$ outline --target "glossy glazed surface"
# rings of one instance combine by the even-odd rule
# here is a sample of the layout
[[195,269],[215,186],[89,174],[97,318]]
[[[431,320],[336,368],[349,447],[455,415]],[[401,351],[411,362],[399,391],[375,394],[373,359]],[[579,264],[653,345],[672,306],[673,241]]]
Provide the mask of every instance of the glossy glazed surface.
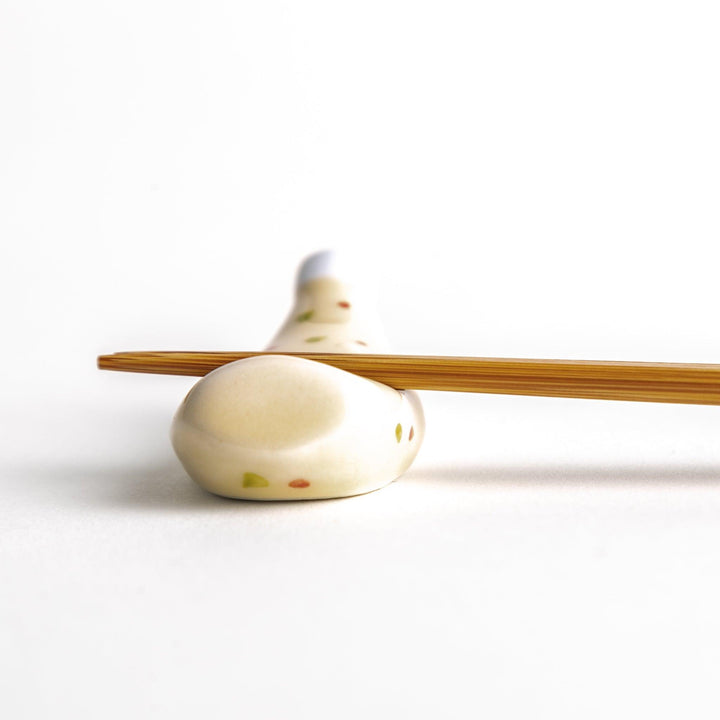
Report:
[[[424,417],[418,397],[414,392],[399,392],[387,386],[311,360],[279,355],[249,358],[224,365],[201,379],[184,399],[172,423],[172,443],[188,474],[206,490],[229,497],[262,500],[310,499],[347,496],[375,490],[393,481],[410,466],[424,437]],[[311,256],[300,270],[300,278],[310,275],[297,289],[296,304],[267,350],[297,351],[312,348],[324,352],[363,352],[384,350],[381,329],[369,308],[363,308],[351,286],[334,277],[313,277],[306,265],[316,263],[319,256]],[[332,258],[322,254],[322,271],[332,266]]]

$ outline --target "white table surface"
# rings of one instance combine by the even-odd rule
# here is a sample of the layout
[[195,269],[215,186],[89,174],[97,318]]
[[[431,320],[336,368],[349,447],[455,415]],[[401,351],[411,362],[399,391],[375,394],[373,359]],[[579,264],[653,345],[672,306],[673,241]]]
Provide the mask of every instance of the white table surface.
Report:
[[169,421],[193,379],[97,372],[98,353],[137,349],[252,349],[264,346],[290,307],[293,270],[304,255],[322,247],[363,248],[377,269],[382,315],[398,353],[719,362],[717,262],[720,143],[718,12],[711,2],[577,4],[257,3],[81,2],[5,2],[0,23],[0,203],[2,341],[0,430],[0,714],[4,718],[553,718],[717,718],[720,711],[720,408],[424,393],[428,435],[412,470],[388,488],[362,497],[332,501],[268,504],[226,500],[204,493],[187,478],[168,444]]
[[[3,653],[3,703],[15,717],[234,716],[270,717],[465,716],[485,708],[502,716],[678,716],[711,717],[715,709],[719,646],[720,481],[716,409],[513,398],[427,396],[428,439],[413,469],[387,489],[348,500],[269,504],[226,500],[204,493],[187,478],[168,445],[167,432],[174,399],[183,397],[187,379],[163,379],[160,390],[143,377],[88,378],[99,396],[66,406],[35,402],[14,417],[0,491]],[[18,426],[36,428],[33,445]]]

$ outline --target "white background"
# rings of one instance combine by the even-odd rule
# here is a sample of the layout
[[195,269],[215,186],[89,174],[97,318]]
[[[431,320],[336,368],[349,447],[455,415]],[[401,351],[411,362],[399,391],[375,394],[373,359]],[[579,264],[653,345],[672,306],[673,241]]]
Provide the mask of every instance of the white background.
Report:
[[326,718],[409,717],[574,718],[717,718],[720,711],[720,408],[425,393],[428,439],[411,471],[388,489],[350,500],[259,505],[212,497],[192,485],[167,441],[170,419],[193,379],[98,372],[96,354],[129,349],[256,349],[266,344],[291,304],[293,272],[303,255],[325,247],[361,247],[377,264],[382,315],[398,353],[719,362],[717,245],[720,234],[720,15],[715,2],[215,2],[2,0],[0,18],[0,209],[2,341],[0,520],[0,709],[6,718]]

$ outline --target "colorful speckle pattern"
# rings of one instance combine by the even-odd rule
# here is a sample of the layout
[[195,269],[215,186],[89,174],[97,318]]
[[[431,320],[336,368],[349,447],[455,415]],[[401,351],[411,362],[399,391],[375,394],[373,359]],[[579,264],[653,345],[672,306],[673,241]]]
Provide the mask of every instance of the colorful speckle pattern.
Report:
[[402,435],[402,424],[398,423],[395,428],[395,436],[398,443],[401,441]]
[[261,476],[251,472],[246,472],[243,476],[243,482],[242,484],[243,488],[262,487],[269,487],[269,484],[268,480]]
[[414,426],[411,426],[409,433],[408,440],[411,442],[414,436]]
[[311,309],[298,315],[296,319],[297,322],[305,322],[310,321],[315,311]]
[[326,339],[326,336],[313,336],[308,338],[306,338],[304,342],[311,343],[319,342]]
[[345,309],[349,309],[351,306],[349,302],[345,301],[340,301],[336,304],[340,307]]
[[288,484],[290,486],[288,487],[300,489],[310,487],[310,482],[304,479],[298,479],[290,481]]

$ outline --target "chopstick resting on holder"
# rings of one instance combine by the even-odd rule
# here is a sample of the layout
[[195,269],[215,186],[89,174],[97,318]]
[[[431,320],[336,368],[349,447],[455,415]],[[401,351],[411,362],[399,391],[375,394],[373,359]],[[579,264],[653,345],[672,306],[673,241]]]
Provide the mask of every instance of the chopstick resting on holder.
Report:
[[720,364],[689,364],[636,362],[492,358],[328,353],[249,352],[122,352],[98,357],[99,369],[145,373],[202,376],[229,362],[262,355],[287,355],[321,362],[398,389],[429,390],[594,399],[714,405],[720,405]]

